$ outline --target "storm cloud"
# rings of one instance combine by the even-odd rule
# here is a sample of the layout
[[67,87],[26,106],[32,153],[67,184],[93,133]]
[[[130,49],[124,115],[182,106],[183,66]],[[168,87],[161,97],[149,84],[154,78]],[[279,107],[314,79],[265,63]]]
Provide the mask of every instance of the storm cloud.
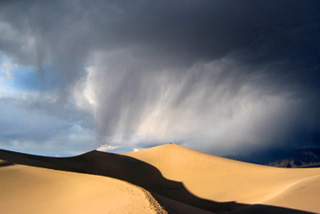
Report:
[[[235,155],[258,150],[311,147],[319,145],[320,128],[319,95],[320,3],[315,1],[157,1],[73,1],[1,1],[0,6],[0,49],[2,56],[25,68],[30,68],[29,73],[35,76],[19,86],[23,93],[38,93],[33,102],[3,93],[2,97],[15,99],[23,111],[39,111],[43,114],[61,119],[71,127],[79,127],[97,136],[88,138],[91,142],[79,140],[78,148],[98,147],[118,149],[124,151],[172,142],[220,155]],[[42,140],[42,144],[56,145],[55,136],[49,141]],[[41,144],[37,137],[25,136],[37,144]],[[9,69],[2,69],[4,77],[10,75]],[[66,138],[65,145],[69,145],[68,134],[58,134]],[[4,128],[9,126],[7,120],[0,123]],[[53,99],[39,102],[46,95]],[[43,135],[49,135],[49,131],[43,130]],[[16,74],[15,80],[6,81],[17,81],[20,75]],[[12,140],[18,137],[12,132]],[[19,87],[13,84],[12,88]],[[72,141],[70,149],[74,146]]]

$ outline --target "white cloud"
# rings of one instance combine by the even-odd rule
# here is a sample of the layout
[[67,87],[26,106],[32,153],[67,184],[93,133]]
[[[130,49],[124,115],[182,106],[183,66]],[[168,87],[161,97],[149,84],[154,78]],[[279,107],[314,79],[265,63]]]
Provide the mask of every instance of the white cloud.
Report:
[[137,152],[143,150],[145,148],[133,148],[133,152]]
[[97,107],[98,103],[95,92],[94,91],[94,83],[93,81],[95,73],[95,67],[91,66],[93,67],[89,67],[85,68],[86,72],[87,72],[87,76],[82,78],[73,86],[70,89],[72,95],[78,108],[89,112],[93,114],[94,114],[94,112]]
[[12,62],[12,61],[5,57],[2,61],[0,67],[0,71],[5,74],[4,75],[7,80],[9,80],[13,79],[13,76],[12,71],[16,69],[17,67],[17,65]]
[[113,151],[114,150],[118,148],[119,148],[119,146],[115,146],[109,145],[105,144],[107,145],[103,145],[97,148],[98,151],[107,152]]

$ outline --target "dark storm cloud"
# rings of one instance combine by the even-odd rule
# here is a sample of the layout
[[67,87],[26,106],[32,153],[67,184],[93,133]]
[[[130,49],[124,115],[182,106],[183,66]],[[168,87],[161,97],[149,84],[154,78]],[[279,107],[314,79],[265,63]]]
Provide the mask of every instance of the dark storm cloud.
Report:
[[297,55],[300,59],[302,50],[307,48],[310,56],[317,50],[319,32],[316,31],[318,24],[319,4],[315,1],[302,2],[298,1],[258,1],[254,2],[246,1],[176,1],[175,3],[163,1],[152,2],[146,1],[72,1],[55,3],[51,1],[22,1],[18,3],[13,1],[3,5],[2,18],[26,32],[30,31],[32,35],[37,36],[38,51],[47,51],[40,45],[48,46],[52,49],[67,51],[66,47],[71,48],[77,56],[80,52],[90,51],[87,47],[94,48],[116,48],[128,46],[143,45],[153,47],[168,54],[169,50],[179,55],[190,55],[196,58],[207,58],[211,60],[215,57],[220,57],[233,51],[239,49],[247,48],[255,44],[263,48],[268,52],[273,52],[272,56],[276,59],[280,56],[285,57]]
[[[319,91],[320,5],[318,1],[144,1],[75,1],[2,1],[0,12],[0,48],[4,54],[13,58],[20,64],[36,67],[43,90],[55,90],[62,98],[60,104],[70,97],[70,90],[81,108],[88,110],[95,119],[97,132],[108,141],[133,141],[131,135],[140,135],[132,146],[165,141],[178,141],[196,148],[216,150],[220,146],[225,154],[227,149],[254,147],[270,148],[276,145],[298,147],[303,144],[319,145],[312,137],[319,133]],[[54,71],[58,75],[48,75]]]

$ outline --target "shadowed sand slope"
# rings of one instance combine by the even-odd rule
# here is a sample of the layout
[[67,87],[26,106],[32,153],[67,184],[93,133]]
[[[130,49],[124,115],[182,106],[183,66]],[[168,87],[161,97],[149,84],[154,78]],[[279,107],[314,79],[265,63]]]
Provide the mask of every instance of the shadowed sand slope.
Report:
[[[53,158],[36,156],[0,150],[0,158],[16,163],[35,166],[39,166],[54,169],[102,175],[126,181],[141,187],[147,190],[171,213],[235,213],[284,213],[301,214],[306,212],[284,208],[264,205],[248,205],[244,203],[255,204],[270,200],[289,188],[289,182],[298,182],[311,176],[315,176],[320,170],[288,171],[274,171],[275,168],[267,167],[239,162],[217,157],[199,152],[175,145],[166,145],[142,151],[125,155],[114,154],[95,151],[89,152],[79,156],[68,158]],[[283,176],[284,172],[291,172]],[[274,178],[274,176],[280,176],[280,178]]]
[[149,193],[141,188],[120,180],[106,177],[85,174],[73,173],[34,167],[15,165],[0,168],[0,213],[116,213],[143,213],[147,214],[152,213],[166,213],[162,209]]
[[[198,197],[219,202],[234,201],[239,203],[254,204],[263,204],[279,206],[320,213],[320,169],[316,168],[310,169],[284,169],[251,164],[232,160],[219,157],[200,152],[177,145],[173,144],[169,144],[148,149],[142,151],[124,154],[148,163],[158,168],[164,177],[173,181],[182,182],[190,192]],[[247,207],[246,209],[256,209],[253,207]]]

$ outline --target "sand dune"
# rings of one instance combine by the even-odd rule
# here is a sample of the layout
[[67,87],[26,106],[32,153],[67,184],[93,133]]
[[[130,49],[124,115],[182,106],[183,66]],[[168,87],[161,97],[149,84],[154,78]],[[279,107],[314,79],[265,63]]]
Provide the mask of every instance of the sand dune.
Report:
[[227,159],[203,153],[174,144],[169,144],[131,153],[127,153],[126,155],[148,163],[158,168],[164,177],[173,181],[182,182],[191,193],[199,197],[210,200],[221,202],[234,201],[239,203],[252,204],[265,204],[297,209],[312,212],[320,213],[320,169],[316,168],[310,169],[283,169],[252,164]]
[[133,185],[113,178],[53,170],[35,167],[16,165],[0,167],[0,213],[116,213],[166,213],[148,192],[139,187]]
[[[320,188],[320,169],[284,169],[251,164],[218,157],[176,145],[171,144],[156,147],[137,152],[129,153],[123,155],[93,151],[75,157],[65,158],[42,157],[0,150],[0,158],[16,163],[54,169],[53,170],[15,165],[11,166],[4,164],[0,169],[1,188],[0,197],[0,210],[18,208],[14,211],[24,210],[42,212],[49,207],[51,213],[64,212],[75,212],[92,213],[96,212],[135,213],[143,213],[166,212],[159,206],[159,202],[170,213],[192,214],[227,213],[266,213],[305,214],[309,212],[320,212],[318,204]],[[59,170],[80,172],[85,174],[57,171]],[[18,200],[12,200],[15,196]],[[97,176],[87,174],[103,175]]]
[[[142,161],[127,156],[116,154],[94,151],[89,152],[81,155],[69,158],[60,158],[44,157],[24,154],[2,150],[0,150],[0,158],[16,163],[62,170],[79,172],[106,176],[115,178],[126,181],[141,187],[149,191],[159,200],[158,196],[160,196],[164,206],[167,207],[172,205],[171,200],[177,201],[184,204],[195,207],[197,209],[206,210],[212,212],[226,212],[238,209],[246,206],[247,205],[231,202],[219,203],[197,197],[189,192],[182,183],[170,180],[164,178],[156,167]],[[184,208],[175,205],[169,209],[172,209],[176,213],[186,213]],[[186,211],[190,211],[189,207]],[[167,204],[168,200],[170,205]]]

